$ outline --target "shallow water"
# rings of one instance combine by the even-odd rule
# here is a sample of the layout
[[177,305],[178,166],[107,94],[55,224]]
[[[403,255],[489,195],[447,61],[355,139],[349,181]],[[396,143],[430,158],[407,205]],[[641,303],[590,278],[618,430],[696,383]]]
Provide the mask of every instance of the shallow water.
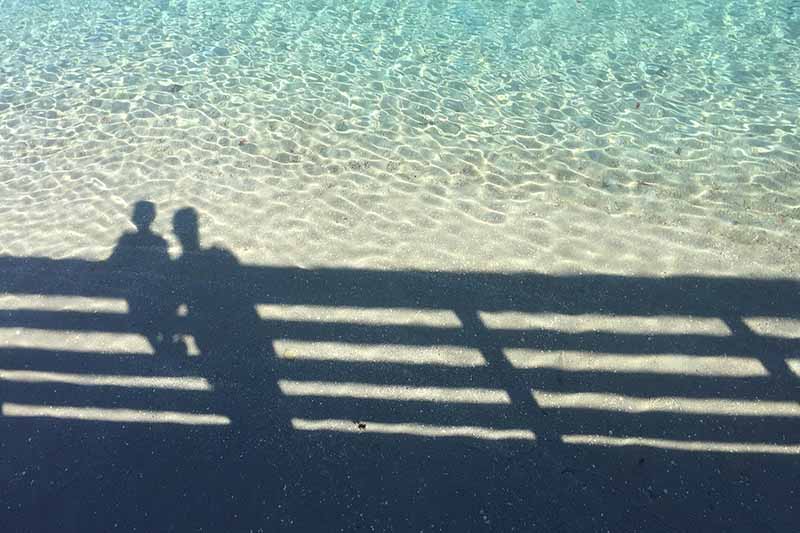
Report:
[[227,244],[243,261],[276,264],[491,270],[592,270],[661,273],[684,271],[794,274],[795,239],[800,231],[800,3],[795,0],[739,1],[435,1],[297,0],[290,3],[255,0],[117,1],[0,0],[0,254],[104,258],[123,229],[134,201],[148,198],[160,207],[156,228],[168,236],[172,211],[188,204],[200,210],[204,240]]

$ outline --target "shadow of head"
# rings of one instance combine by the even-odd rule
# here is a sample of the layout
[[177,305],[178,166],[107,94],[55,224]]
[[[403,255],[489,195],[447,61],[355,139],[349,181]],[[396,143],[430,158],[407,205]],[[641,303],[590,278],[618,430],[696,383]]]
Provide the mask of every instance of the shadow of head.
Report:
[[178,239],[184,252],[196,251],[199,250],[199,238],[198,215],[195,209],[190,207],[187,207],[177,210],[173,217],[173,230],[175,235]]
[[145,232],[150,230],[150,227],[155,219],[156,215],[156,207],[153,202],[141,200],[134,204],[132,216],[131,220],[139,232]]

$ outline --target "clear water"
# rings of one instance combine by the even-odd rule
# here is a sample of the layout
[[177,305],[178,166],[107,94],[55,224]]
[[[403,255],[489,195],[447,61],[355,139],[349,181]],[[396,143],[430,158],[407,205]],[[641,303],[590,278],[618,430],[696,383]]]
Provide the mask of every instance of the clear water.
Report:
[[[615,215],[662,228],[684,227],[698,235],[695,247],[702,250],[706,235],[737,243],[770,240],[773,249],[787,245],[800,227],[800,3],[796,0],[673,1],[519,0],[380,1],[140,0],[0,0],[0,209],[3,213],[0,252],[100,255],[112,245],[132,201],[145,196],[168,210],[190,203],[205,213],[207,230],[234,245],[242,255],[259,248],[265,262],[337,262],[330,249],[345,247],[350,261],[363,264],[392,252],[394,264],[408,252],[403,236],[414,232],[431,245],[414,251],[415,256],[436,255],[456,229],[474,235],[495,227],[506,252],[545,237],[531,227],[561,224],[546,213],[562,212],[562,222],[586,216],[600,226]],[[550,239],[542,245],[552,262],[565,253]],[[460,263],[457,238],[452,252],[433,261]],[[595,240],[572,229],[565,231],[590,248]],[[254,219],[274,230],[268,237],[252,230]],[[64,224],[77,228],[65,243]]]

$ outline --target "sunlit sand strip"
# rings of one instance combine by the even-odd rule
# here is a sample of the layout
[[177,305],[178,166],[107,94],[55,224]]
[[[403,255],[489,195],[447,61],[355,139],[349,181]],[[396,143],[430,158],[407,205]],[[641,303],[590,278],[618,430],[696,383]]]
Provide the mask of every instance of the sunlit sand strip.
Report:
[[792,319],[769,317],[747,317],[742,319],[745,324],[755,333],[759,335],[766,335],[791,339],[800,339],[800,320]]
[[15,348],[53,350],[88,351],[103,353],[124,353],[153,354],[152,348],[145,337],[135,334],[73,331],[65,330],[43,330],[28,328],[0,328],[0,347],[7,348]]
[[213,388],[206,379],[195,377],[160,377],[117,375],[102,375],[80,374],[19,370],[6,370],[0,369],[0,381],[35,383],[60,383],[73,385],[94,386],[108,386],[134,388],[147,388],[204,391],[209,391]]
[[[181,336],[187,348],[187,355],[193,357],[201,355],[198,345],[194,336],[189,334],[185,334]],[[178,317],[185,318],[188,316],[188,306],[185,304],[181,304],[178,308],[176,313]]]
[[510,404],[510,397],[506,391],[494,389],[462,388],[418,387],[366,384],[357,383],[307,382],[284,380],[279,380],[279,387],[286,396],[339,397],[365,399],[459,403],[478,404]]
[[800,359],[786,359],[786,363],[792,373],[793,373],[797,376],[800,377]]
[[738,443],[695,441],[684,441],[635,437],[614,437],[599,435],[562,435],[562,441],[566,444],[603,446],[610,447],[638,446],[674,450],[701,452],[750,453],[796,455],[800,454],[800,445],[786,445],[763,443]]
[[60,406],[32,405],[9,403],[4,403],[2,407],[2,416],[13,417],[38,417],[92,421],[131,423],[153,423],[191,425],[230,425],[230,418],[221,415],[185,413],[170,411],[158,411],[123,409],[112,409]]
[[294,418],[291,422],[294,429],[309,431],[323,431],[353,433],[401,434],[428,437],[462,437],[489,440],[535,440],[535,434],[529,430],[521,429],[501,430],[489,428],[472,426],[449,426],[427,425],[408,423],[393,423],[359,422],[338,419],[310,420]]
[[761,362],[755,358],[722,356],[716,357],[677,355],[619,355],[572,351],[562,352],[550,352],[525,349],[506,349],[506,356],[515,368],[547,368],[572,372],[608,372],[689,375],[706,376],[740,377],[769,376],[768,372]]
[[197,344],[195,337],[191,335],[184,335],[182,338],[186,345],[187,349],[187,355],[193,357],[201,355],[201,353]]
[[439,327],[460,327],[461,325],[454,312],[446,310],[431,310],[396,308],[361,308],[293,305],[272,305],[262,304],[257,306],[259,316],[263,319],[291,320],[372,325],[393,325]]
[[527,329],[537,329],[556,330],[569,333],[602,332],[629,334],[693,335],[730,336],[730,330],[722,320],[715,318],[703,318],[687,316],[613,316],[598,314],[568,315],[550,313],[534,314],[511,312],[488,312],[480,311],[480,317],[488,328],[520,330]]
[[785,417],[800,417],[800,402],[757,401],[721,399],[698,399],[674,397],[639,398],[615,394],[595,393],[563,393],[533,390],[533,395],[538,405],[543,408],[574,409],[585,409],[629,413],[644,413],[653,412],[734,416]]
[[281,340],[275,340],[274,345],[278,357],[285,359],[326,360],[349,362],[376,362],[407,364],[432,364],[448,366],[473,367],[485,365],[485,361],[480,352],[474,349],[452,346],[367,345],[330,342],[312,342]]
[[0,310],[24,310],[57,311],[95,312],[116,313],[128,313],[127,303],[124,299],[72,296],[26,295],[0,295]]

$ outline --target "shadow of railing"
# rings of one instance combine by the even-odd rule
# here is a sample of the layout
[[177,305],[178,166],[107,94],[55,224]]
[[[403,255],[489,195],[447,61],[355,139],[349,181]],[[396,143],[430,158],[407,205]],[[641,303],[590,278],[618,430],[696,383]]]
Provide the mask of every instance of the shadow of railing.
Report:
[[[798,284],[791,280],[687,277],[655,278],[597,275],[575,276],[326,269],[243,266],[224,273],[205,272],[204,283],[217,284],[257,310],[261,321],[245,346],[260,353],[229,356],[223,353],[181,357],[149,356],[146,341],[113,347],[118,337],[137,337],[123,304],[151,273],[120,270],[103,262],[0,257],[3,343],[0,349],[3,412],[4,418],[57,418],[111,422],[226,425],[247,421],[246,427],[283,426],[287,430],[361,434],[397,434],[529,442],[539,446],[640,446],[700,452],[800,454],[797,435],[800,332],[794,300]],[[196,327],[179,318],[175,329],[186,337],[197,333]],[[107,302],[113,309],[97,308],[97,302]]]
[[[0,491],[2,521],[21,531],[51,530],[55,519],[68,530],[106,530],[118,523],[147,530],[229,530],[233,522],[250,528],[349,529],[474,529],[478,523],[500,530],[529,530],[535,523],[553,531],[625,530],[630,522],[651,530],[689,530],[698,515],[720,528],[789,530],[800,438],[797,284],[794,280],[693,277],[666,278],[286,268],[206,261],[187,271],[123,268],[110,262],[1,257],[0,266],[0,477],[9,481]],[[173,291],[182,294],[176,301],[204,300],[199,321],[192,309],[158,325],[165,315],[150,316],[150,338],[133,312],[174,300]],[[159,353],[152,339],[153,327],[182,336],[188,353]]]

